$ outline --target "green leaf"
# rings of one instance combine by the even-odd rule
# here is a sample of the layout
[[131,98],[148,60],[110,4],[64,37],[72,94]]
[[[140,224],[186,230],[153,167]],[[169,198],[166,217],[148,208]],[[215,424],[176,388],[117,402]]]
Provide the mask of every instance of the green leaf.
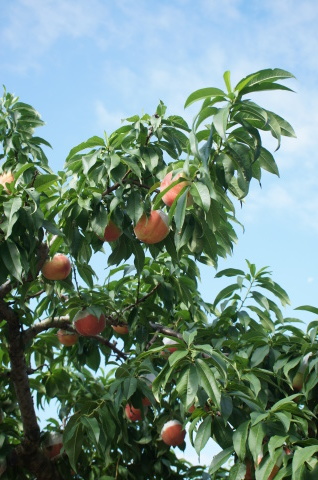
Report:
[[22,279],[22,272],[21,255],[18,248],[17,248],[16,244],[9,239],[8,240],[0,244],[0,255],[9,273],[19,281],[23,280]]
[[318,315],[318,308],[316,307],[315,307],[308,305],[304,305],[302,306],[297,307],[293,310],[298,310],[307,311],[315,314]]
[[56,175],[50,174],[41,174],[36,177],[34,184],[34,188],[39,192],[44,192],[50,188],[50,186],[56,183],[58,178],[60,178]]
[[211,437],[212,416],[207,416],[200,425],[197,432],[194,444],[194,448],[195,448],[197,454],[199,455],[201,451],[205,446],[208,441]]
[[98,146],[101,147],[105,147],[105,142],[103,138],[96,136],[92,136],[94,137],[91,137],[87,140],[72,148],[68,155],[66,159],[66,165],[70,159],[77,153],[88,148],[93,148]]
[[209,468],[209,473],[212,475],[220,469],[225,462],[231,457],[234,452],[234,451],[233,447],[229,447],[214,456],[211,464]]
[[225,71],[223,75],[224,81],[227,88],[228,93],[231,93],[232,91],[231,83],[230,78],[230,71]]
[[276,174],[279,178],[279,172],[278,167],[273,156],[269,151],[262,147],[260,151],[260,154],[257,161],[260,167],[269,172],[273,174]]
[[270,475],[277,462],[281,463],[280,462],[279,460],[283,454],[281,447],[274,452],[274,455],[267,455],[265,459],[263,459],[259,467],[260,468],[256,468],[256,474],[255,476],[256,480],[263,480],[269,478]]
[[257,463],[259,454],[261,454],[263,449],[263,440],[266,434],[265,426],[264,422],[260,421],[255,425],[251,426],[250,431],[248,438],[248,442],[249,448],[252,454],[255,465]]
[[189,192],[185,191],[181,194],[181,196],[178,195],[176,199],[175,198],[176,206],[174,212],[174,217],[176,226],[176,230],[178,233],[181,232],[184,222],[186,213],[187,201],[188,197],[188,193]]
[[77,461],[82,449],[83,440],[84,436],[83,428],[83,424],[77,422],[74,426],[70,421],[71,427],[72,428],[68,428],[68,423],[66,426],[63,436],[63,445],[69,460],[71,466],[77,473]]
[[241,423],[233,434],[233,445],[236,453],[239,459],[243,461],[245,459],[248,434],[250,425],[250,420],[243,423]]
[[123,385],[122,384],[124,398],[127,400],[129,400],[131,396],[135,393],[137,389],[138,383],[137,379],[134,377],[129,377],[124,380]]
[[239,269],[232,268],[228,268],[220,271],[215,275],[215,278],[219,278],[223,276],[229,277],[241,275],[245,275],[244,271]]
[[222,139],[225,140],[226,138],[226,132],[228,124],[230,107],[229,105],[225,107],[220,109],[219,110],[214,116],[213,121],[213,122],[215,129]]
[[195,361],[196,366],[199,377],[199,381],[201,385],[208,395],[213,401],[217,408],[220,408],[221,394],[220,390],[212,370],[204,360],[197,358]]
[[89,436],[93,444],[98,448],[100,443],[100,433],[101,433],[99,424],[96,418],[94,417],[89,417],[85,415],[84,415],[80,417],[80,420]]
[[134,264],[136,268],[137,274],[141,274],[144,267],[145,261],[145,254],[143,249],[141,245],[137,242],[132,242],[131,244],[134,256]]
[[190,94],[185,103],[184,108],[188,107],[188,106],[197,101],[212,97],[219,96],[226,96],[225,92],[217,88],[213,88],[212,86],[211,88],[207,87],[209,88],[204,88],[197,90]]
[[171,367],[178,363],[178,362],[184,358],[188,355],[188,351],[186,350],[178,350],[176,351],[175,351],[169,355],[169,363]]
[[6,217],[8,222],[6,235],[5,237],[6,239],[11,236],[12,233],[12,229],[14,225],[18,219],[18,212],[19,210],[22,206],[22,199],[19,197],[15,197],[11,198],[7,201],[3,203],[4,213]]
[[298,470],[302,467],[302,465],[313,457],[316,452],[318,452],[318,445],[312,445],[314,446],[309,446],[304,448],[298,447],[297,448],[294,454],[293,459],[292,465],[293,479],[295,480],[299,478],[299,474]]
[[203,183],[198,181],[191,183],[191,187],[190,192],[196,203],[200,205],[206,213],[207,212],[208,212],[210,208],[211,204],[211,198],[210,193],[208,187]]
[[223,300],[231,296],[233,292],[234,292],[241,289],[237,283],[236,284],[232,284],[226,287],[219,292],[214,301],[213,304],[215,306],[222,300]]
[[245,94],[244,89],[248,87],[248,92],[255,91],[250,89],[254,86],[257,86],[263,83],[271,82],[275,82],[280,79],[284,79],[295,78],[290,72],[280,69],[276,68],[274,69],[264,69],[251,74],[244,78],[238,83],[234,89],[235,91],[239,91],[241,94]]

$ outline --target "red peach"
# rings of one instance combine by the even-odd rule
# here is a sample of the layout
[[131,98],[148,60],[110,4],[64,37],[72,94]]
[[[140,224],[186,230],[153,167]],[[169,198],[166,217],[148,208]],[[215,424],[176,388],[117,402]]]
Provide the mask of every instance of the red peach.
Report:
[[149,406],[151,405],[151,401],[146,397],[143,397],[142,400],[142,405],[145,406]]
[[170,446],[178,446],[182,444],[184,440],[186,433],[186,432],[183,428],[182,424],[177,420],[171,420],[164,424],[164,425],[161,431],[161,437],[164,443],[165,443]]
[[85,309],[78,312],[75,316],[73,320],[74,326],[78,333],[84,336],[92,336],[100,334],[104,329],[106,325],[105,317],[102,313],[99,318],[97,317],[88,310]]
[[41,271],[44,277],[49,280],[63,280],[67,278],[71,271],[72,266],[70,260],[63,254],[57,252],[51,260],[47,260],[44,264]]
[[12,173],[10,172],[4,172],[4,173],[0,175],[0,184],[3,185],[4,189],[7,193],[11,193],[10,192],[6,184],[9,184],[14,181],[14,177]]
[[103,236],[104,241],[111,242],[116,241],[122,234],[123,233],[121,229],[120,229],[111,219],[105,229],[104,234],[104,238]]
[[44,449],[45,449],[45,453],[50,460],[60,454],[60,452],[63,446],[63,438],[62,434],[55,432],[50,432],[50,433],[45,442]]
[[[163,195],[162,199],[165,204],[170,207],[173,203],[175,199],[184,187],[190,184],[190,182],[185,180],[186,181],[182,181],[171,188]],[[161,183],[160,188],[160,192],[162,192],[168,187],[175,181],[181,177],[186,175],[182,172],[173,177],[172,179],[173,173],[172,171],[166,175]],[[187,206],[191,205],[193,201],[192,197],[188,192],[187,201]]]
[[[172,339],[168,338],[163,338],[163,341],[164,345],[171,345],[171,344],[175,345],[176,343],[177,342]],[[168,347],[167,350],[171,353],[175,352],[177,349],[177,347]]]
[[77,343],[78,341],[78,334],[74,332],[70,332],[66,330],[60,329],[59,329],[57,333],[57,336],[60,343],[65,346],[71,346]]
[[139,220],[136,225],[134,229],[135,234],[138,239],[143,242],[147,244],[155,244],[163,240],[169,233],[168,217],[163,211],[159,210],[152,210],[149,217],[144,214]]
[[142,411],[139,409],[134,407],[131,404],[127,403],[125,407],[125,414],[128,420],[133,421],[137,421],[142,420]]

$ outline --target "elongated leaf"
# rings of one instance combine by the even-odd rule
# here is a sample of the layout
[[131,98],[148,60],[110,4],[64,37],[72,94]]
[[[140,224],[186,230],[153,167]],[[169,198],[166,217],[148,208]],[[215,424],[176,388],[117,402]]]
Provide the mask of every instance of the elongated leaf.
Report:
[[49,174],[44,174],[42,175],[38,175],[35,180],[34,184],[34,188],[38,191],[43,192],[50,188],[49,187],[55,183],[59,177],[57,175]]
[[299,476],[299,471],[298,471],[304,463],[311,459],[312,456],[317,452],[318,452],[318,445],[312,445],[314,446],[310,446],[303,448],[298,447],[294,454],[293,458],[292,467],[293,476],[293,480],[295,480],[300,477]]
[[178,363],[181,360],[187,356],[188,352],[187,350],[178,350],[169,355],[169,363],[171,367]]
[[90,438],[95,446],[98,447],[99,445],[100,437],[100,433],[101,433],[99,424],[96,418],[94,417],[89,417],[85,415],[82,415],[80,419],[81,422],[84,426]]
[[212,416],[207,416],[200,425],[198,429],[194,443],[194,446],[197,454],[199,455],[201,451],[205,446],[207,442],[211,437]]
[[229,116],[230,106],[225,106],[227,107],[222,108],[214,115],[213,122],[215,129],[222,139],[225,140],[226,136],[226,132],[228,123]]
[[225,71],[223,75],[224,81],[227,88],[228,93],[231,93],[232,90],[230,78],[230,71]]
[[136,392],[138,383],[137,379],[134,377],[129,377],[124,380],[123,385],[122,384],[124,398],[127,400],[129,400],[132,395]]
[[229,269],[224,269],[218,272],[215,276],[215,278],[219,278],[223,276],[229,277],[241,275],[245,275],[245,273],[243,270],[232,268],[227,268]]
[[246,451],[247,441],[250,423],[250,420],[240,424],[239,426],[233,434],[233,445],[236,453],[240,460],[244,460],[246,455]]
[[134,264],[136,268],[137,274],[141,274],[142,271],[144,266],[145,260],[145,255],[144,251],[142,247],[139,243],[135,242],[131,242],[133,243],[131,244],[134,256]]
[[307,311],[318,315],[318,308],[316,307],[315,307],[308,305],[305,305],[297,307],[294,309],[297,310]]
[[63,445],[69,460],[71,466],[77,473],[77,461],[82,448],[83,436],[84,438],[83,425],[80,422],[74,425],[69,430],[66,426],[63,436]]
[[207,186],[201,182],[196,181],[192,183],[190,192],[196,202],[197,203],[207,212],[209,211],[211,203],[211,198],[209,190]]
[[237,291],[235,290],[240,290],[240,286],[236,283],[228,286],[221,290],[216,297],[213,303],[214,306],[216,306],[220,301],[225,299],[231,296],[233,292]]
[[280,69],[276,68],[274,69],[264,69],[249,75],[241,80],[236,86],[234,90],[238,91],[242,94],[244,94],[244,88],[247,87],[252,88],[250,87],[255,86],[265,82],[275,82],[278,80],[283,79],[296,78],[290,72]]
[[92,136],[94,137],[91,137],[87,140],[81,143],[75,147],[73,147],[69,153],[69,154],[66,159],[66,163],[77,153],[88,148],[92,148],[96,147],[105,146],[105,142],[103,138],[96,136]]
[[195,363],[196,365],[199,377],[199,381],[201,385],[217,407],[220,408],[221,394],[220,390],[212,370],[204,360],[197,358]]
[[19,250],[16,245],[10,239],[6,239],[8,240],[0,244],[0,255],[9,273],[19,281],[21,281],[22,277],[22,271],[21,256]]
[[211,464],[209,468],[209,472],[211,475],[216,472],[217,472],[220,467],[231,457],[234,452],[234,451],[233,447],[229,447],[227,448],[216,455],[214,456]]
[[225,91],[224,93],[221,89],[210,87],[206,88],[204,88],[197,90],[190,94],[185,103],[184,108],[188,107],[188,106],[197,101],[202,100],[206,98],[218,96],[226,96]]
[[259,166],[265,170],[273,174],[276,174],[279,178],[279,172],[278,167],[273,156],[268,150],[263,147],[262,147],[260,151],[260,154],[258,160]]
[[4,211],[6,217],[8,222],[6,235],[5,239],[6,238],[10,237],[14,225],[18,219],[18,212],[19,210],[22,206],[22,199],[19,197],[15,197],[11,198],[7,201],[3,203]]

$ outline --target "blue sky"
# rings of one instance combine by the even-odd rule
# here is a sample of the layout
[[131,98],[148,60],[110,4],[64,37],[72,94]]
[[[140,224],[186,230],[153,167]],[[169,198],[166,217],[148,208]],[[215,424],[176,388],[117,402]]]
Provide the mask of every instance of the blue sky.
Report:
[[[196,109],[184,111],[183,106],[186,97],[196,89],[210,86],[223,87],[222,75],[225,70],[231,70],[234,85],[240,78],[260,69],[279,67],[292,72],[297,79],[286,83],[298,93],[265,93],[254,100],[284,117],[294,126],[298,139],[284,139],[276,157],[280,171],[280,179],[264,173],[261,190],[255,182],[242,209],[238,206],[237,217],[246,226],[244,235],[238,228],[239,241],[231,258],[221,262],[219,268],[231,267],[244,268],[246,258],[260,267],[268,265],[273,272],[273,278],[285,288],[291,297],[293,307],[304,304],[317,305],[318,179],[317,137],[318,117],[317,79],[318,75],[318,3],[314,0],[269,0],[265,2],[256,0],[164,0],[156,2],[136,0],[11,0],[2,3],[0,17],[0,43],[1,83],[40,112],[47,125],[38,132],[52,144],[54,151],[48,152],[53,170],[62,169],[65,158],[72,147],[93,135],[103,135],[104,129],[109,133],[120,126],[122,118],[144,112],[153,113],[160,99],[166,103],[169,114],[180,114],[190,121]],[[204,268],[201,292],[208,302],[224,284],[213,281],[215,271]],[[266,140],[271,150],[275,148],[274,143]],[[303,314],[304,319],[313,319]]]

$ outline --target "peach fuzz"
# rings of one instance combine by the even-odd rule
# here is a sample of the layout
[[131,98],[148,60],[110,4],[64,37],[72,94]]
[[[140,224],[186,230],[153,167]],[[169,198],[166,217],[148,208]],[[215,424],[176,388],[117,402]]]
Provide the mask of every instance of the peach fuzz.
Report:
[[182,444],[184,440],[186,433],[186,432],[183,428],[182,423],[177,420],[171,420],[164,424],[164,425],[161,431],[161,437],[163,441],[163,442],[170,446],[178,446]]
[[72,267],[70,260],[64,254],[58,253],[51,259],[46,261],[43,266],[41,271],[44,277],[49,280],[63,280],[67,278],[71,271]]
[[[185,180],[186,181],[182,181],[171,188],[163,195],[162,200],[167,206],[171,207],[175,199],[184,187],[190,184],[190,182]],[[172,178],[173,172],[171,171],[166,175],[161,183],[160,188],[160,192],[162,192],[174,182],[180,178],[186,175],[182,172],[178,174]],[[188,192],[187,205],[189,207],[192,203],[192,197]]]
[[138,239],[143,242],[147,244],[155,244],[163,240],[169,233],[168,217],[163,211],[159,210],[152,210],[149,217],[144,214],[139,220],[136,225],[134,229],[135,234]]
[[75,328],[78,333],[84,336],[92,336],[100,334],[104,329],[106,325],[105,317],[102,313],[99,318],[85,309],[78,312],[75,316],[73,322]]

